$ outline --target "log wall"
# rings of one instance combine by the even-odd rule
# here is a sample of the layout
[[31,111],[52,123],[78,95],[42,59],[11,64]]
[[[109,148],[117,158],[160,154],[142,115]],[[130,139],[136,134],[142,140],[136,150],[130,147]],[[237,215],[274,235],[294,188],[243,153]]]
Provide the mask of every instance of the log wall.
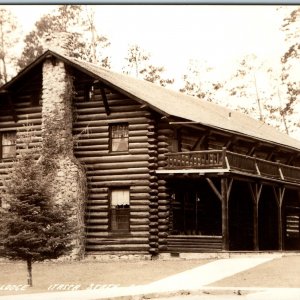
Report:
[[[74,122],[73,126],[74,142],[74,152],[79,161],[85,166],[88,185],[88,196],[86,210],[86,253],[122,252],[127,253],[137,252],[154,253],[157,248],[157,225],[154,220],[156,212],[155,204],[156,198],[156,179],[154,172],[156,165],[156,143],[154,135],[155,123],[150,113],[146,110],[142,109],[139,103],[107,88],[105,92],[110,112],[107,116],[100,89],[95,88],[93,97],[89,100],[85,98],[86,83],[77,81],[75,85],[76,96],[74,98]],[[130,232],[125,235],[110,232],[109,203],[109,193],[111,188],[126,187],[130,189]],[[109,124],[128,122],[129,136],[129,149],[127,153],[110,152],[109,145]]]
[[[27,142],[30,150],[41,146],[41,125],[42,121],[41,112],[41,105],[39,102],[42,89],[42,74],[40,73],[35,76],[31,82],[33,84],[23,84],[18,87],[18,92],[11,96],[12,106],[9,105],[7,99],[1,99],[0,112],[0,132],[13,131],[17,132],[16,146],[17,154],[18,155],[25,151],[26,147],[26,143],[24,143],[24,137]],[[0,187],[3,188],[3,180],[7,179],[9,171],[12,165],[12,160],[0,160]],[[13,114],[15,114],[16,120],[14,120]],[[3,205],[5,204],[5,200],[3,198]],[[35,158],[39,158],[37,154]]]

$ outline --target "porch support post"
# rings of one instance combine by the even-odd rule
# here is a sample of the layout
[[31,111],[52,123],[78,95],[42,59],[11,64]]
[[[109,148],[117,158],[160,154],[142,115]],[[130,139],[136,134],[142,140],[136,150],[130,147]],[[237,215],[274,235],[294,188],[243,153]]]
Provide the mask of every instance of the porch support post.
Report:
[[250,182],[249,185],[249,187],[250,189],[253,202],[253,246],[255,251],[257,251],[259,250],[259,246],[258,227],[258,206],[261,193],[262,189],[262,184],[258,184],[256,183],[253,185],[252,186]]
[[223,240],[222,249],[226,251],[230,250],[229,249],[229,231],[228,212],[228,197],[229,199],[228,191],[227,178],[222,178],[221,181],[221,188],[222,208],[222,234]]
[[282,215],[282,205],[285,191],[285,187],[279,187],[277,190],[274,186],[273,189],[278,205],[278,238],[279,250],[283,250],[284,248],[283,228],[282,222],[283,224]]

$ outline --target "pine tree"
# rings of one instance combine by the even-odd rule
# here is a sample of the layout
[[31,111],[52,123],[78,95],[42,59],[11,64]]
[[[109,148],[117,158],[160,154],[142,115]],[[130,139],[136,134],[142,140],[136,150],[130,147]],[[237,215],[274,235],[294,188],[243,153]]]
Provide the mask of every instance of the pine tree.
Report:
[[69,253],[72,249],[74,237],[76,233],[76,224],[70,215],[70,205],[67,203],[54,203],[51,199],[48,187],[49,178],[44,175],[43,167],[34,160],[31,153],[27,153],[22,155],[16,160],[10,173],[9,180],[4,183],[5,188],[1,197],[6,205],[0,212],[0,236],[2,244],[1,256],[14,260],[21,260],[26,261],[28,274],[28,285],[32,286],[32,264],[37,261],[42,261],[48,259],[55,259],[61,256]]
[[140,78],[150,82],[158,84],[164,87],[169,84],[173,84],[175,79],[171,79],[162,77],[164,71],[165,71],[164,67],[160,66],[156,66],[150,63],[150,59],[151,55],[144,50],[138,45],[131,45],[128,50],[128,55],[125,59],[128,65],[123,67],[123,73],[129,75],[135,76],[136,78]]
[[286,88],[286,95],[285,97],[287,100],[284,107],[282,111],[287,118],[293,130],[300,132],[300,123],[299,118],[300,108],[300,86],[299,75],[300,67],[299,69],[300,49],[300,7],[295,7],[284,20],[284,22],[281,28],[285,35],[285,40],[287,48],[281,58],[282,70],[281,79]]
[[15,67],[16,57],[16,45],[18,47],[20,30],[15,16],[8,10],[4,8],[0,8],[0,84],[6,83],[13,75],[13,71]]
[[41,19],[36,22],[33,30],[27,34],[24,40],[25,44],[21,57],[18,61],[19,68],[22,69],[33,61],[46,50],[43,46],[46,38],[56,33],[68,33],[73,36],[70,48],[71,56],[92,62],[99,63],[104,67],[110,68],[110,59],[104,53],[104,49],[111,45],[105,36],[98,34],[95,23],[95,17],[92,10],[88,10],[82,5],[60,5],[57,9],[48,14],[44,15]]

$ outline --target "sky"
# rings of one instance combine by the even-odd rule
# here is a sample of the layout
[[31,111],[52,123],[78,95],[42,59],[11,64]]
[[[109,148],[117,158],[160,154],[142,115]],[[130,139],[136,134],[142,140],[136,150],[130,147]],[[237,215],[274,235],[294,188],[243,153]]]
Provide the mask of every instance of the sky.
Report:
[[[97,30],[109,38],[111,43],[110,52],[113,59],[113,67],[117,68],[122,64],[127,53],[128,45],[137,43],[151,54],[152,60],[165,66],[169,74],[182,74],[186,67],[189,59],[196,59],[205,62],[209,65],[218,69],[220,73],[228,70],[235,60],[243,55],[253,53],[257,55],[260,59],[269,60],[277,64],[284,50],[282,33],[279,29],[281,24],[283,11],[278,11],[278,6],[272,5],[247,6],[243,5],[93,5],[96,9]],[[34,24],[43,14],[53,9],[55,5],[10,5],[11,10],[16,14],[23,27],[24,33],[28,32],[32,29]],[[284,9],[292,9],[287,5]]]

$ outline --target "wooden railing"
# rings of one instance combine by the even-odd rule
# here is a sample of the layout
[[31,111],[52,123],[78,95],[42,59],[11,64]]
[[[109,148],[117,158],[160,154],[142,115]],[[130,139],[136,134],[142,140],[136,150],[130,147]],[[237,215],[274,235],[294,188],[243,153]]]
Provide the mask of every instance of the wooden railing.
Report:
[[224,166],[225,162],[224,158],[225,158],[223,151],[217,150],[207,150],[209,151],[204,151],[182,152],[172,153],[166,154],[167,156],[168,168],[175,169],[188,169],[215,168],[220,168]]
[[186,169],[227,169],[230,171],[237,171],[273,179],[296,182],[300,182],[300,168],[282,164],[278,162],[274,162],[254,157],[228,151],[224,148],[221,150],[209,150],[189,152],[167,153],[167,165],[165,169],[185,170]]

